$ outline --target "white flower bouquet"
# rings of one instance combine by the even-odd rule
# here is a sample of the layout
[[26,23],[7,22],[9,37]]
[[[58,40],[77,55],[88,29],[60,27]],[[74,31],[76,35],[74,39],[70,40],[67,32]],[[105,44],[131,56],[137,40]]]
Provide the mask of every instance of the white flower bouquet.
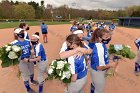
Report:
[[117,75],[117,70],[119,62],[118,64],[118,60],[123,58],[134,59],[136,55],[135,55],[133,51],[131,51],[131,47],[129,45],[117,44],[113,44],[115,45],[110,45],[108,50],[109,52],[110,59],[113,59],[113,62],[117,62],[117,64],[115,68],[109,68],[106,73],[106,77],[110,77],[115,76],[116,73]]
[[18,59],[20,58],[22,51],[20,46],[16,45],[15,45],[7,44],[9,45],[5,45],[5,46],[0,48],[0,59],[2,62],[1,66],[4,68],[5,67],[13,66],[18,64],[19,63]]
[[53,60],[49,67],[48,71],[48,75],[47,80],[54,79],[54,78],[57,79],[61,80],[63,83],[70,83],[71,81],[71,77],[72,75],[70,69],[70,65],[66,60],[60,59],[55,59],[57,60]]
[[108,51],[109,51],[109,55],[110,54],[121,56],[125,58],[132,59],[134,59],[136,55],[135,55],[133,51],[131,51],[131,47],[128,45],[117,44],[115,45],[110,45]]

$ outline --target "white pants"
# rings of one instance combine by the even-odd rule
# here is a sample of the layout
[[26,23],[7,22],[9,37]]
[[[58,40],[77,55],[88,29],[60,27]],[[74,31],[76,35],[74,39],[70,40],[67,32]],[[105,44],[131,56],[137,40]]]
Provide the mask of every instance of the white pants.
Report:
[[19,69],[21,73],[21,75],[24,81],[28,81],[30,79],[30,75],[34,74],[34,66],[33,62],[27,62],[29,63],[22,62],[22,59],[19,64]]
[[83,89],[87,81],[87,76],[86,76],[81,79],[76,80],[76,82],[72,82],[69,84],[68,85],[68,93],[83,93]]
[[38,70],[38,80],[39,84],[43,82],[44,81],[43,76],[45,72],[46,74],[47,68],[47,61],[40,61],[42,62],[37,62]]
[[91,68],[90,71],[92,79],[92,83],[95,88],[94,93],[103,93],[104,92],[105,82],[105,75],[106,71],[97,71]]

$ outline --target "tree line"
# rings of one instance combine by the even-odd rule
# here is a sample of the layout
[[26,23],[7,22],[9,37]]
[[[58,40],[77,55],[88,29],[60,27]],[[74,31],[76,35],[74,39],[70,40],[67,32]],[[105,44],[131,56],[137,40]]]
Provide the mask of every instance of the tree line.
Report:
[[41,1],[41,5],[39,5],[39,3],[33,1],[27,2],[21,2],[17,1],[15,2],[6,0],[2,0],[0,3],[0,19],[53,19],[57,18],[70,19],[74,19],[78,18],[89,19],[108,20],[109,20],[113,18],[124,17],[140,17],[140,6],[132,6],[126,7],[122,9],[116,10],[105,10],[101,9],[93,10],[75,9],[71,8],[67,5],[63,5],[59,7],[53,7],[52,5],[48,4],[46,6],[44,5],[44,1]]

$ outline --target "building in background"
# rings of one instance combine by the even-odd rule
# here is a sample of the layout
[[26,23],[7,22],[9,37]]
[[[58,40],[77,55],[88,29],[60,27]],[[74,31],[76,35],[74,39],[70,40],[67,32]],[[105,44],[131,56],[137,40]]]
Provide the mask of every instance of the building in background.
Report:
[[140,27],[140,17],[119,17],[119,23],[117,23],[121,26],[134,27]]

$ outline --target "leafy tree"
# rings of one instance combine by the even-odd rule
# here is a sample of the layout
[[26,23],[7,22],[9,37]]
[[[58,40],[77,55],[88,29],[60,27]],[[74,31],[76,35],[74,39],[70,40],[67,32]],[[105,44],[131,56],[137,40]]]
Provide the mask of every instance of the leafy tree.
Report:
[[7,0],[3,0],[0,4],[0,13],[1,17],[6,19],[7,18],[13,18],[13,7],[9,1]]
[[20,19],[31,19],[35,18],[35,11],[33,7],[32,6],[25,3],[21,3],[19,4],[14,7],[15,17],[15,18]]

